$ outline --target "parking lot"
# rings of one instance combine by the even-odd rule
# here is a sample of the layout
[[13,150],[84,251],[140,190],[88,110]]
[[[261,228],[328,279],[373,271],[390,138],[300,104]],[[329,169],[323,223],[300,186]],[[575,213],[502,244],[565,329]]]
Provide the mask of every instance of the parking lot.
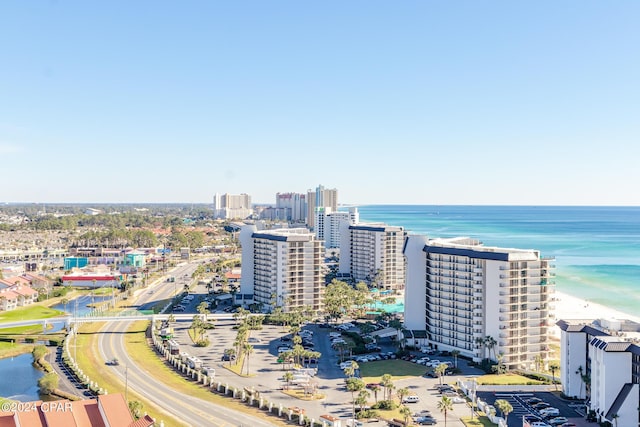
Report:
[[[595,425],[587,422],[576,410],[577,405],[561,399],[551,392],[498,392],[478,391],[477,394],[479,398],[493,405],[496,400],[501,399],[507,400],[513,406],[513,412],[509,414],[508,421],[508,425],[522,425],[522,416],[532,416],[549,423],[553,423],[553,419],[559,417],[567,418],[565,422],[569,422],[573,423],[577,426],[582,426]],[[550,415],[545,418],[545,413],[540,406],[535,406],[539,402],[543,402],[542,406],[548,405],[548,408],[558,408],[557,415]],[[562,425],[559,418],[556,425]]]
[[[309,365],[317,368],[317,374],[311,380],[325,397],[315,401],[302,401],[281,392],[285,385],[283,380],[284,366],[278,362],[278,348],[291,343],[287,340],[288,328],[272,325],[264,325],[261,331],[251,331],[250,342],[254,349],[249,365],[250,377],[240,377],[224,367],[230,362],[223,361],[224,349],[232,348],[236,337],[236,320],[215,321],[215,329],[206,331],[211,343],[208,347],[197,347],[191,341],[188,332],[191,321],[174,322],[174,339],[180,343],[180,350],[201,359],[204,367],[215,371],[215,379],[231,384],[257,390],[267,399],[282,403],[287,407],[304,407],[308,416],[317,418],[326,413],[346,420],[352,416],[351,394],[345,390],[345,374],[339,365],[340,359],[338,350],[333,349],[329,335],[337,329],[313,324],[306,325],[303,329],[314,332],[308,341],[313,344],[312,349],[323,354],[317,364]],[[416,417],[431,414],[440,424],[444,422],[444,416],[435,408],[441,396],[440,392],[434,388],[440,381],[435,378],[417,376],[404,379],[394,379],[395,388],[408,388],[412,395],[418,396],[417,401],[406,403]],[[396,344],[387,338],[378,340],[373,352],[368,354],[372,357],[377,356],[383,361],[382,355],[396,352]],[[467,404],[455,404],[454,411],[448,415],[448,425],[456,425],[454,420],[469,413]],[[185,303],[185,311],[196,313],[196,307],[207,294],[202,294]],[[466,362],[459,360],[458,364],[466,374],[476,374],[477,370],[466,367]],[[454,362],[452,357],[437,357],[442,361]],[[368,363],[380,363],[376,360],[357,362],[362,366]],[[455,378],[447,375],[443,381],[453,383]],[[426,355],[414,351],[414,360]],[[358,328],[351,328],[350,331],[357,332]],[[425,365],[424,372],[428,371]]]

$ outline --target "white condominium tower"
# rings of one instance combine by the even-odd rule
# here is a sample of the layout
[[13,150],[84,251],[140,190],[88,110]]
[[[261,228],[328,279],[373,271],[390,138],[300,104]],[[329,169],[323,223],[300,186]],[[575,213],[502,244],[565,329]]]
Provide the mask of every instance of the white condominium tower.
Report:
[[333,212],[337,211],[338,205],[338,193],[337,189],[326,189],[320,184],[314,191],[308,190],[306,201],[307,201],[307,224],[310,229],[314,229],[315,225],[318,208],[330,208]]
[[317,239],[325,241],[325,248],[340,248],[340,243],[341,229],[344,224],[357,224],[359,221],[359,214],[356,207],[349,208],[349,211],[339,211],[335,212],[329,207],[324,208],[318,208],[316,213],[315,234]]
[[552,258],[540,258],[539,251],[491,247],[484,247],[480,242],[466,238],[428,240],[425,236],[412,236],[408,240],[404,251],[407,262],[407,284],[405,292],[405,325],[407,329],[426,331],[428,343],[440,350],[457,350],[476,361],[486,358],[497,360],[497,355],[504,354],[503,362],[509,368],[532,369],[536,355],[546,359],[549,351],[549,332],[554,315],[552,297],[554,290]]
[[288,311],[295,307],[309,306],[317,311],[321,310],[324,291],[324,249],[323,242],[315,239],[314,235],[305,228],[280,229],[257,231],[256,226],[244,226],[239,236],[242,247],[242,267],[241,290],[242,294],[253,294],[253,302],[261,304],[266,308],[272,309],[279,306]]
[[341,234],[339,273],[350,275],[355,283],[363,282],[370,286],[376,286],[381,289],[403,289],[405,284],[405,265],[403,250],[406,234],[403,227],[374,223],[364,223],[344,226]]
[[251,203],[251,196],[244,194],[237,195],[225,194],[221,195],[216,193],[213,199],[213,205],[214,217],[217,219],[247,218],[253,214]]
[[286,219],[295,222],[302,222],[306,220],[307,212],[307,208],[306,195],[299,193],[276,193],[276,209],[287,209],[288,214]]

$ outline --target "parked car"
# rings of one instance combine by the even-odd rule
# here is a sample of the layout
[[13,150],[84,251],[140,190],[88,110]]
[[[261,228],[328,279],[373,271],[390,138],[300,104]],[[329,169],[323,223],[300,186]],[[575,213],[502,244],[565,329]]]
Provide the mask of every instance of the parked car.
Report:
[[422,416],[414,418],[414,422],[420,425],[436,425],[438,421],[434,418],[430,416]]
[[402,402],[403,403],[418,403],[420,400],[419,396],[415,395],[411,395],[403,397]]

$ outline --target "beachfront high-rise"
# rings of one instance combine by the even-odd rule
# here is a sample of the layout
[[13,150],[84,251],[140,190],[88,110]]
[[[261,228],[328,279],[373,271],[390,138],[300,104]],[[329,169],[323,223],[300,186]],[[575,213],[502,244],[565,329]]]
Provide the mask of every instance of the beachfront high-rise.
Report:
[[315,234],[317,239],[325,241],[325,248],[340,248],[341,232],[343,225],[356,224],[359,222],[359,214],[356,207],[352,207],[347,211],[339,211],[335,212],[331,207],[318,208],[316,217],[315,230]]
[[307,203],[307,226],[311,229],[315,228],[317,212],[319,208],[331,208],[332,211],[337,211],[338,207],[338,193],[337,189],[326,189],[320,184],[314,191],[308,190],[306,199]]
[[554,316],[552,297],[555,289],[552,259],[541,257],[539,251],[491,247],[485,247],[480,242],[468,238],[434,239],[413,235],[408,237],[405,253],[407,265],[407,282],[405,292],[405,327],[410,330],[426,331],[426,343],[440,350],[458,350],[463,355],[479,362],[486,357],[496,361],[499,354],[504,354],[503,363],[510,369],[518,368],[531,369],[537,356],[547,359],[549,348],[550,322]]
[[403,289],[405,284],[405,265],[403,250],[406,234],[403,227],[376,223],[365,223],[350,225],[343,223],[341,233],[339,272],[343,275],[350,276],[355,283],[363,282],[370,286],[374,286],[386,290],[396,290]]
[[251,196],[243,193],[239,195],[223,194],[222,195],[215,193],[213,200],[213,206],[214,218],[219,219],[231,219],[238,218],[242,219],[251,216],[253,213],[251,202]]
[[242,265],[241,294],[253,295],[253,302],[271,310],[276,307],[282,307],[286,312],[295,307],[310,306],[316,311],[321,309],[324,292],[324,249],[323,242],[315,239],[315,235],[305,228],[288,228],[258,231],[254,224],[242,227],[239,238],[242,246]]

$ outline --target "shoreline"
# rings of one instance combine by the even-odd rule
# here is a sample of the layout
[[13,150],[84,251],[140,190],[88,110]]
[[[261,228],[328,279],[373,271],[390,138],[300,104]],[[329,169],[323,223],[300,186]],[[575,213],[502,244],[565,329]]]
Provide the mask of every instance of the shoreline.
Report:
[[[631,315],[616,309],[562,292],[556,291],[554,295],[555,311],[554,326],[557,321],[562,320],[586,320],[605,319],[628,320],[640,323],[640,317]],[[559,331],[556,326],[556,334],[559,335]]]

